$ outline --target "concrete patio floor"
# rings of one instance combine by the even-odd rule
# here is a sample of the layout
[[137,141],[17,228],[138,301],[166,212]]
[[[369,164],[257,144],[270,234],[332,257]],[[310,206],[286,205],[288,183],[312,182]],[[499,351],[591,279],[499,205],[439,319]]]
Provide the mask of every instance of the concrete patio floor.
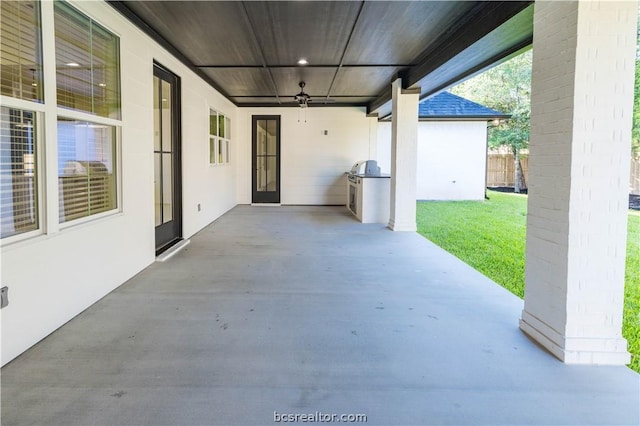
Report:
[[273,425],[275,414],[365,414],[369,425],[640,424],[640,376],[625,367],[570,366],[561,363],[526,337],[518,328],[522,301],[417,234],[391,232],[382,225],[361,225],[342,207],[287,207],[273,208],[238,206],[191,239],[192,243],[166,263],[155,263],[2,369],[2,425]]

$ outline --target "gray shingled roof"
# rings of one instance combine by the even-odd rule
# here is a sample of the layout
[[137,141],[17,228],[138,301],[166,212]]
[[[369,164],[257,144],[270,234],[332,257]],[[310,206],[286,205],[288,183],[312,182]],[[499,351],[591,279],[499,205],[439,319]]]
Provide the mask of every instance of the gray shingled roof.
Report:
[[489,108],[448,92],[442,92],[424,101],[419,104],[419,119],[431,119],[440,118],[455,119],[474,118],[488,121],[498,118],[510,118],[510,115]]

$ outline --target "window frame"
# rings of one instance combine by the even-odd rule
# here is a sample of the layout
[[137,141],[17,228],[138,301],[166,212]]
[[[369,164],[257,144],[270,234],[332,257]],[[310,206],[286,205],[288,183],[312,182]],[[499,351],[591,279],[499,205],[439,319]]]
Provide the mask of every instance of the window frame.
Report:
[[[43,6],[41,0],[34,0],[36,9],[35,14],[38,21],[38,25],[36,37],[36,56],[38,56],[39,63],[34,64],[35,69],[33,70],[34,74],[34,83],[37,82],[37,88],[38,95],[34,98],[28,99],[22,96],[16,97],[5,95],[0,95],[3,98],[21,100],[32,103],[44,104],[45,100],[45,92],[46,86],[51,83],[45,83],[44,50],[45,41],[43,36],[44,32],[44,22],[45,22]],[[39,78],[35,78],[36,73]],[[2,104],[6,105],[3,100]],[[23,88],[20,89],[22,92]]]
[[[229,151],[231,144],[230,134],[231,120],[229,116],[212,107],[208,107],[208,149],[208,165],[212,167],[217,166],[231,165]],[[214,135],[211,132],[211,120],[215,113],[216,130]],[[220,136],[221,130],[220,121],[221,117],[224,123],[224,135]],[[214,154],[213,157],[214,161],[212,163],[212,150]],[[220,159],[220,155],[222,155],[222,159]]]
[[[52,54],[53,79],[55,83],[53,89],[55,96],[51,103],[56,112],[54,117],[49,118],[54,121],[55,135],[56,140],[55,153],[48,153],[55,158],[53,163],[58,164],[58,147],[57,124],[60,119],[78,120],[100,125],[115,127],[114,137],[115,151],[114,165],[115,169],[114,176],[116,183],[115,187],[116,195],[116,207],[110,210],[62,222],[59,211],[60,207],[58,202],[56,205],[57,209],[53,212],[55,225],[59,231],[78,226],[82,226],[88,223],[110,217],[120,215],[124,212],[123,201],[122,143],[123,114],[122,107],[122,60],[121,35],[85,11],[80,5],[62,0],[55,0],[51,3],[62,3],[74,10],[102,29],[117,37],[118,41],[117,73],[119,105],[119,111],[118,118],[113,118],[82,110],[75,109],[59,105],[57,97],[57,74],[55,40],[56,35],[55,28],[55,4],[51,5],[50,11],[52,44],[54,48]],[[53,167],[47,179],[54,179],[57,192],[53,196],[59,199],[60,193],[58,167]],[[45,99],[45,104],[50,100]]]
[[48,195],[47,186],[48,178],[46,174],[47,169],[46,164],[48,157],[45,147],[46,130],[47,90],[52,85],[46,81],[46,44],[44,34],[44,29],[48,22],[47,8],[42,1],[36,1],[38,24],[37,33],[38,59],[40,63],[34,64],[38,69],[40,79],[39,96],[35,99],[26,99],[22,97],[14,97],[0,94],[0,104],[6,108],[32,112],[35,125],[34,142],[36,157],[34,172],[36,183],[34,187],[37,193],[34,200],[36,205],[35,213],[37,214],[37,228],[32,230],[5,237],[0,239],[0,247],[4,247],[45,235],[48,231]]
[[36,131],[34,132],[35,142],[34,144],[37,156],[34,171],[36,178],[36,183],[35,187],[37,192],[35,199],[36,204],[37,224],[37,228],[33,230],[5,237],[0,239],[0,247],[41,236],[47,233],[47,215],[46,202],[47,198],[45,181],[46,177],[44,174],[45,168],[46,155],[44,151],[45,146],[44,141],[44,104],[36,101],[27,101],[22,99],[0,96],[0,101],[5,108],[23,110],[29,111],[33,113]]
[[[122,128],[121,123],[117,120],[112,119],[98,120],[96,118],[104,118],[87,113],[75,114],[79,111],[58,107],[58,113],[56,116],[56,130],[58,121],[62,118],[63,119],[77,120],[99,125],[109,126],[114,128],[114,133],[115,157],[113,162],[115,168],[114,177],[116,181],[115,189],[116,193],[116,207],[107,211],[89,215],[63,222],[60,222],[61,217],[59,213],[60,205],[55,213],[59,230],[63,230],[107,217],[121,214],[123,212],[122,203],[122,190],[123,186],[122,181]],[[55,169],[55,179],[58,190],[55,196],[60,197],[60,188],[58,184],[59,177],[57,166]],[[58,145],[55,154],[56,164],[58,159]]]
[[218,143],[218,139],[217,138],[213,136],[209,136],[208,141],[209,141],[208,148],[208,162],[209,166],[216,166],[218,165],[217,158],[218,146],[217,148]]
[[[36,175],[38,229],[0,238],[0,247],[7,248],[20,247],[43,238],[48,238],[69,228],[89,226],[94,222],[120,216],[124,210],[124,197],[122,136],[123,132],[122,87],[122,35],[98,19],[94,18],[94,14],[86,10],[81,3],[55,0],[73,9],[118,39],[117,74],[119,97],[119,118],[104,117],[95,113],[58,106],[57,85],[55,15],[55,3],[39,0],[39,29],[41,60],[40,66],[42,70],[42,99],[36,100],[17,98],[0,94],[0,102],[4,107],[32,112],[36,126],[35,136],[36,164],[34,171]],[[59,119],[70,119],[114,127],[114,155],[115,201],[116,205],[114,209],[60,223],[59,205],[60,191],[58,172],[58,148],[57,125]]]
[[[63,0],[52,0],[52,6],[51,27],[54,47],[52,60],[54,61],[53,66],[55,72],[52,77],[53,83],[49,83],[54,86],[56,97],[54,103],[58,110],[62,109],[67,113],[81,113],[88,114],[93,117],[98,117],[122,122],[122,104],[122,48],[121,43],[122,37],[119,33],[95,18],[91,14],[86,12],[80,5]],[[90,38],[91,39],[93,25],[97,26],[101,29],[109,33],[117,38],[117,56],[116,60],[117,74],[118,108],[116,118],[102,115],[94,112],[60,105],[58,98],[58,80],[56,38],[56,18],[56,3],[72,9],[76,13],[89,20]],[[92,86],[91,102],[93,110],[94,91]],[[93,80],[93,68],[90,75]],[[90,51],[94,46],[90,45]],[[90,62],[93,64],[93,57]],[[44,70],[46,74],[46,67]]]

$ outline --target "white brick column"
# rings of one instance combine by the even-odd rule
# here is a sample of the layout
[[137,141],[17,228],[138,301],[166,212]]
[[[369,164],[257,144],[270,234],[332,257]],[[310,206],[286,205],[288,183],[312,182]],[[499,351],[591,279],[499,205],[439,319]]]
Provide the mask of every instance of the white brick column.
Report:
[[632,1],[589,0],[572,2],[537,1],[535,6],[528,214],[527,221],[526,280],[525,301],[520,328],[565,362],[585,364],[624,364],[629,362],[626,340],[621,336],[626,245],[628,185],[635,56],[637,3]]
[[416,231],[416,189],[417,155],[418,116],[419,89],[412,89],[408,90],[402,89],[402,82],[399,77],[392,84],[392,125],[390,211],[389,228],[394,231]]

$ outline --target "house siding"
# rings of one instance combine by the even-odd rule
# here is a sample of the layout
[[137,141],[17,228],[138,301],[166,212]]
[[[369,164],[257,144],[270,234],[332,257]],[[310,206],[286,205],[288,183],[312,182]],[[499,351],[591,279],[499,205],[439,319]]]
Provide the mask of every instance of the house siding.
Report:
[[251,204],[251,143],[251,116],[256,115],[281,115],[281,204],[290,205],[345,205],[347,197],[347,183],[345,174],[357,160],[375,159],[377,131],[377,118],[367,118],[365,108],[349,107],[323,108],[309,108],[305,110],[295,107],[284,107],[280,108],[240,108],[238,112],[239,124],[238,132],[241,140],[240,151],[241,166],[238,170],[238,203],[243,204]]
[[[416,200],[483,200],[485,193],[486,169],[486,121],[430,121],[418,123],[417,172]],[[378,148],[377,153],[379,163],[383,172],[390,172],[391,123],[383,122],[379,124]]]
[[[74,6],[120,37],[122,105],[121,155],[121,212],[116,214],[13,243],[2,247],[2,284],[9,287],[10,302],[1,315],[2,341],[2,366],[126,281],[154,261],[153,105],[153,60],[158,61],[182,79],[183,235],[189,237],[236,205],[236,182],[237,150],[232,142],[231,165],[213,166],[208,165],[208,110],[214,108],[229,116],[232,123],[232,135],[236,133],[236,107],[213,89],[185,66],[104,2],[69,2]],[[50,5],[43,4],[43,28],[53,28],[52,14],[47,12]],[[48,126],[45,136],[45,148],[56,139],[55,126]],[[49,74],[45,83],[53,84],[55,79]],[[49,217],[57,213],[49,205]],[[45,60],[53,57],[50,52],[45,52]],[[56,155],[54,150],[47,150],[47,156]],[[42,38],[51,38],[53,33],[47,32]],[[53,120],[54,116],[49,115],[46,120]]]

